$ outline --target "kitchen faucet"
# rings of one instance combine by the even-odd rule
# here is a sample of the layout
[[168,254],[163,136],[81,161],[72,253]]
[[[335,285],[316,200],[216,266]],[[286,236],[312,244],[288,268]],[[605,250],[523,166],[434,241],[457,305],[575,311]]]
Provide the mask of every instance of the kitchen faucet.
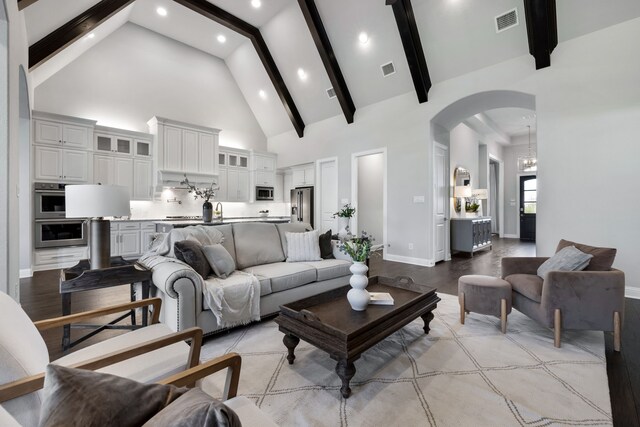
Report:
[[214,210],[217,212],[220,212],[219,217],[219,218],[222,223],[223,219],[223,208],[221,202],[218,202],[216,205]]

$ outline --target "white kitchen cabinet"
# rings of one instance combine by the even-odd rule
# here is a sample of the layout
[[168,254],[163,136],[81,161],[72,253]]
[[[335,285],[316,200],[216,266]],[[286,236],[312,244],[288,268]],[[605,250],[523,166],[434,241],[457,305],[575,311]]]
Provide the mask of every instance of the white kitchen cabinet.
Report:
[[134,155],[140,157],[151,157],[152,155],[152,145],[150,141],[142,140],[135,140],[134,143],[135,148],[135,152]]
[[275,175],[274,198],[274,202],[284,202],[284,174],[282,173],[278,173]]
[[35,133],[34,143],[68,147],[73,148],[84,149],[88,148],[91,130],[90,127],[76,125],[58,122],[34,119]]
[[36,180],[81,183],[87,182],[89,178],[88,173],[88,153],[84,151],[70,150],[61,148],[42,146],[34,146],[34,177]]
[[115,153],[129,155],[133,154],[133,146],[134,142],[132,138],[121,136],[112,135],[96,133],[95,136],[95,143],[94,148],[96,152],[107,153]]
[[140,245],[141,255],[149,250],[154,239],[156,235],[155,227],[155,223],[151,222],[143,222],[140,224],[141,232],[141,247]]
[[127,257],[139,256],[141,252],[140,243],[141,245],[141,234],[140,230],[127,230],[125,231],[120,231],[119,254],[120,256]]
[[33,271],[51,270],[55,269],[71,267],[75,265],[82,259],[88,259],[88,246],[78,246],[76,247],[68,247],[45,249],[38,249],[34,251],[34,262],[32,268]]
[[135,159],[133,161],[133,186],[131,196],[132,200],[152,200],[152,164],[151,160]]
[[285,173],[283,180],[283,200],[286,204],[291,202],[290,197],[291,197],[291,193],[290,192],[293,187],[293,178],[291,173]]
[[219,189],[216,194],[215,201],[229,201],[228,196],[228,171],[226,167],[220,167],[218,173],[218,183]]
[[111,256],[121,256],[127,258],[138,257],[147,249],[143,247],[143,234],[148,238],[149,232],[153,231],[149,227],[149,223],[143,223],[136,221],[125,221],[121,222],[113,222],[111,229]]
[[232,202],[249,202],[250,192],[250,185],[249,172],[247,171],[236,169],[227,169],[227,201]]
[[293,187],[313,186],[315,181],[315,167],[313,163],[311,164],[293,167],[292,170],[292,181]]
[[271,187],[275,187],[276,182],[276,176],[274,171],[255,171],[255,185],[258,186]]
[[97,155],[94,156],[94,177],[93,181],[95,184],[112,185],[118,185],[127,187],[131,198],[136,199],[132,196],[134,193],[134,182],[133,159],[125,157],[118,157],[111,155]]
[[253,160],[254,158],[254,169],[257,171],[274,171],[276,168],[276,155],[268,153],[262,154],[254,153]]
[[159,174],[156,175],[160,181],[181,181],[185,173],[192,183],[201,183],[214,181],[218,172],[218,135],[220,130],[175,121],[154,116],[148,123],[150,131],[155,137],[153,149]]

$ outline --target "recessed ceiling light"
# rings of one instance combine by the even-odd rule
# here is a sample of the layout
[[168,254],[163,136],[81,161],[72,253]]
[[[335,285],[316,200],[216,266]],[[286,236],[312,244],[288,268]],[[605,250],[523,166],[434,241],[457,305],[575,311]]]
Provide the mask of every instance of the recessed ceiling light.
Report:
[[261,6],[261,0],[251,0],[251,5],[255,8],[260,8]]
[[162,7],[158,7],[156,10],[157,14],[161,16],[167,16],[167,11],[166,9]]
[[298,76],[302,81],[306,80],[308,76],[305,70],[301,68],[300,67],[297,71]]
[[217,38],[218,42],[223,43],[227,42],[226,41],[226,37],[223,35],[221,34],[217,36]]
[[365,32],[361,32],[358,37],[358,39],[361,44],[365,44],[368,43],[369,39],[369,37],[367,33]]
[[87,35],[88,40],[89,39],[93,39],[95,37],[95,33],[91,33]]
[[265,91],[264,90],[260,90],[259,92],[259,96],[263,99],[266,99],[267,97],[267,95]]

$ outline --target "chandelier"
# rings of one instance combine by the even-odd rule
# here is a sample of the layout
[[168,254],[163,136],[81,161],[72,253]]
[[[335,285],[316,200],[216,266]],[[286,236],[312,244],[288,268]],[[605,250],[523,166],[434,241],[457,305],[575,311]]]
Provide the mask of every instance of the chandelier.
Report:
[[528,156],[522,156],[518,158],[518,164],[519,170],[527,172],[537,171],[537,159],[535,153],[532,152],[531,143],[531,126],[527,124],[528,132]]

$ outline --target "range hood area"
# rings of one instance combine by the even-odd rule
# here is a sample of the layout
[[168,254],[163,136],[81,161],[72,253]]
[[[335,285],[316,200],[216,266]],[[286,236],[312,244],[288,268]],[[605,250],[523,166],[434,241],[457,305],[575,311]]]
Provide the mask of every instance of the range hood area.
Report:
[[[186,189],[187,187],[181,183],[185,178],[185,172],[169,171],[161,171],[157,171],[156,192],[162,192],[165,188],[180,189]],[[206,174],[189,172],[186,175],[191,183],[199,187],[209,187],[212,183],[219,184],[219,174]]]

